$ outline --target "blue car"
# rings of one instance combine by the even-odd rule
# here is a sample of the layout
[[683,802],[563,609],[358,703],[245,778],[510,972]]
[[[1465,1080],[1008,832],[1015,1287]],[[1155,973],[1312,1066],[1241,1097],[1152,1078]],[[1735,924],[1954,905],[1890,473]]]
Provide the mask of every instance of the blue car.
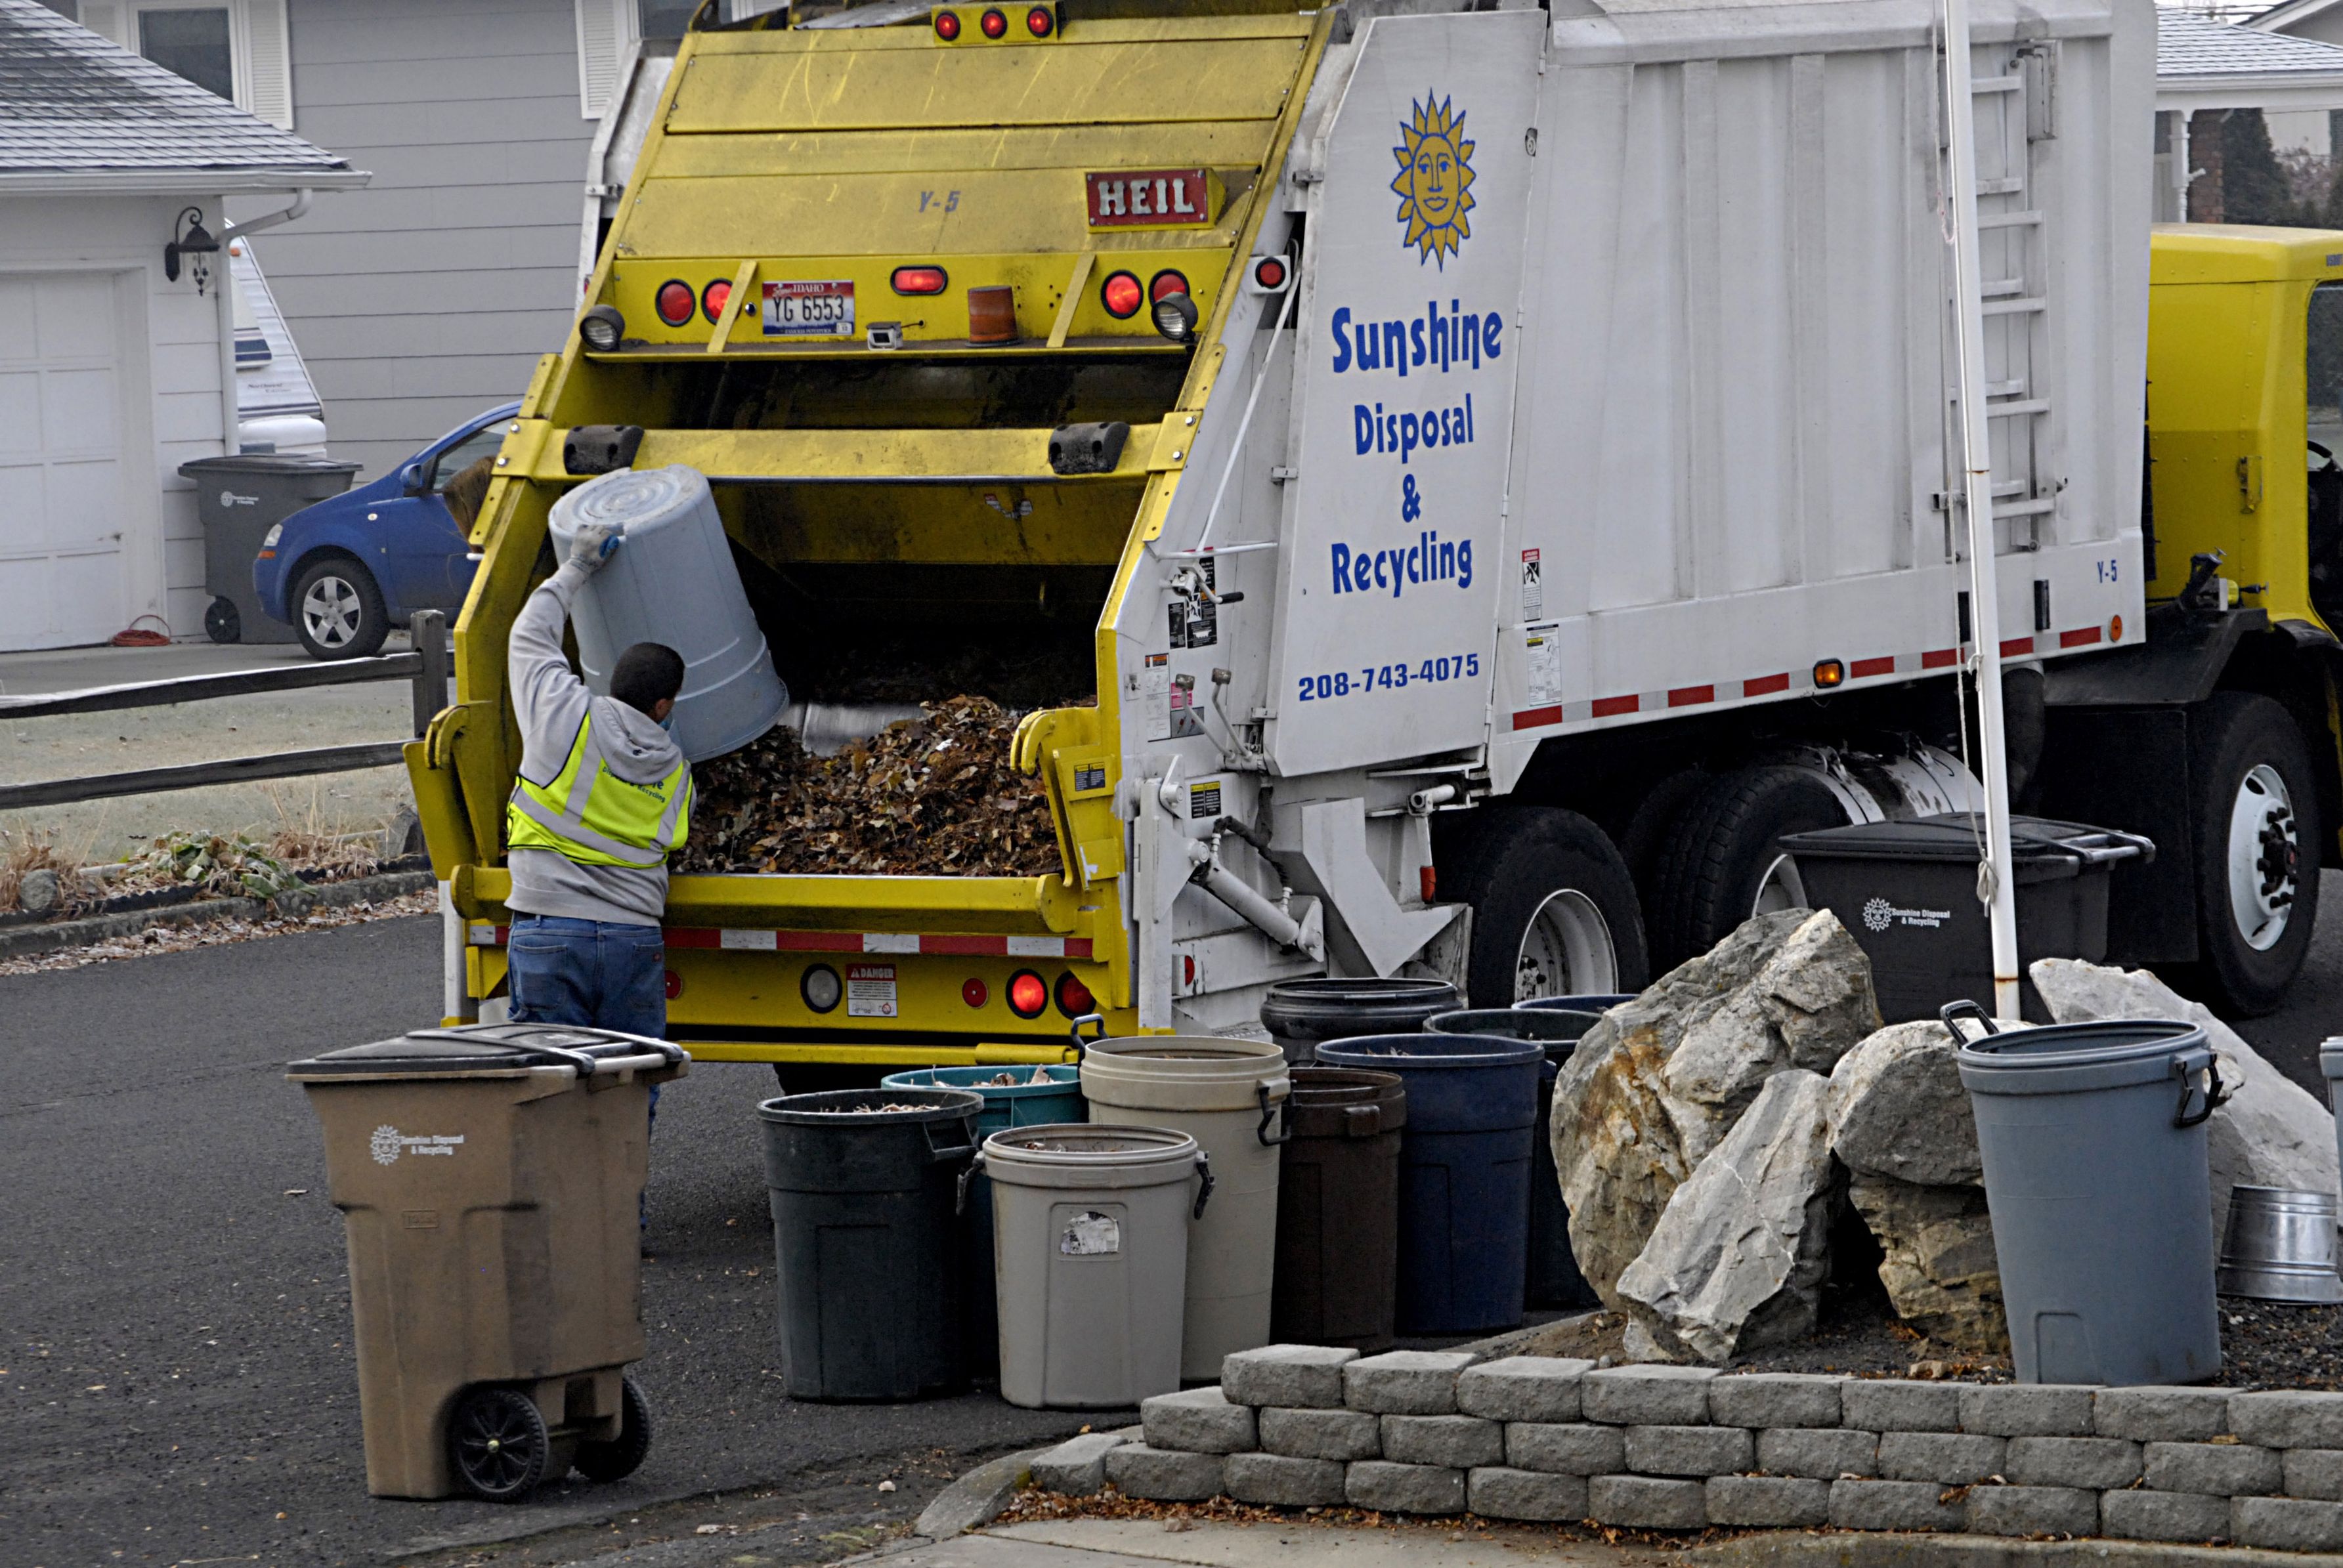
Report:
[[[468,592],[475,568],[467,537],[469,520],[450,510],[448,488],[466,470],[495,456],[520,407],[515,401],[486,412],[443,437],[384,477],[295,512],[266,533],[253,567],[256,600],[266,615],[291,624],[307,652],[324,660],[360,658],[377,653],[390,628],[420,608],[458,608]],[[476,508],[484,481],[475,473],[468,506]],[[467,498],[458,493],[458,510],[467,509]]]

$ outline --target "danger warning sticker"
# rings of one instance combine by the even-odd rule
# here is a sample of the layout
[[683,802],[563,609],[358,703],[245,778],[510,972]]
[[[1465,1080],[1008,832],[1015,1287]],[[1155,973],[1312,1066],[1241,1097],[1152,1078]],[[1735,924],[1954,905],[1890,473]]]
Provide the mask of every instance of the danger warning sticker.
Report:
[[893,1018],[899,1016],[895,965],[890,964],[849,964],[847,968],[847,1012],[850,1017]]

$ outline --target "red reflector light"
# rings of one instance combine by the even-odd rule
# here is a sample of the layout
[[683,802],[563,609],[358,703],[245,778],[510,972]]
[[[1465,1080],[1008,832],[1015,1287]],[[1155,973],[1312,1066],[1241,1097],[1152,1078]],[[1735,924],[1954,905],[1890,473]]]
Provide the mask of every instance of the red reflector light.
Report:
[[959,16],[951,11],[946,10],[936,13],[933,21],[934,32],[940,40],[948,43],[955,42],[960,34],[961,24]]
[[1166,269],[1156,274],[1150,283],[1148,296],[1151,303],[1159,302],[1174,294],[1184,295],[1190,293],[1189,284],[1183,274],[1175,270]]
[[1110,315],[1119,319],[1126,319],[1135,315],[1144,301],[1144,295],[1140,282],[1132,273],[1118,271],[1109,276],[1101,286],[1101,303]]
[[1007,990],[1007,999],[1011,1010],[1020,1017],[1029,1019],[1040,1016],[1049,1003],[1049,988],[1040,975],[1031,970],[1020,970],[1011,978]]
[[718,279],[706,284],[700,297],[700,307],[705,317],[711,325],[719,318],[729,300],[732,286],[729,280]]
[[655,297],[655,307],[659,318],[669,327],[681,327],[689,320],[697,306],[697,298],[694,291],[689,284],[679,280],[669,280],[660,286]]
[[1288,275],[1287,264],[1282,257],[1272,256],[1262,259],[1256,266],[1254,275],[1256,285],[1266,291],[1282,288]]
[[1055,1000],[1060,1012],[1070,1018],[1081,1016],[1096,1010],[1092,992],[1080,980],[1070,972],[1061,974],[1055,986]]
[[989,998],[989,990],[984,981],[980,978],[969,978],[960,988],[960,995],[965,1004],[971,1008],[982,1008]]
[[1051,11],[1046,6],[1037,5],[1029,10],[1026,19],[1026,24],[1031,35],[1036,38],[1046,38],[1053,32],[1055,25],[1055,18]]
[[998,40],[1004,36],[1009,24],[1004,14],[997,9],[988,9],[980,17],[980,27],[987,38]]
[[1420,890],[1423,902],[1428,905],[1436,902],[1437,881],[1435,867],[1428,865],[1420,869]]
[[664,989],[666,999],[671,1000],[679,999],[683,992],[684,985],[682,978],[675,971],[666,970],[664,976]]
[[932,266],[898,266],[891,275],[890,283],[895,293],[906,296],[930,296],[944,293],[949,282],[945,269]]

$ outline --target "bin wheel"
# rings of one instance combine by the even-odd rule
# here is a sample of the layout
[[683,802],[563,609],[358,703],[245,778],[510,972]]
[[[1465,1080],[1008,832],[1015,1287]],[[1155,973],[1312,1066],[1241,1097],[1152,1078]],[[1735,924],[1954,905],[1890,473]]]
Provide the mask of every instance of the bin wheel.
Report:
[[475,1496],[492,1502],[518,1502],[549,1477],[551,1442],[543,1418],[533,1400],[516,1389],[483,1384],[466,1391],[458,1400],[449,1424],[449,1460],[464,1485]]
[[1814,770],[1785,763],[1747,768],[1720,776],[1711,782],[1680,819],[1659,859],[1653,945],[1659,966],[1672,967],[1709,950],[1753,916],[1805,905],[1805,894],[1794,863],[1779,850],[1777,840],[1786,834],[1845,825],[1848,817],[1837,799]]
[[575,1468],[589,1481],[598,1483],[614,1482],[630,1474],[640,1465],[651,1446],[652,1424],[645,1398],[631,1377],[622,1379],[622,1406],[618,1435],[610,1441],[580,1441],[575,1457]]
[[1460,893],[1473,910],[1467,988],[1473,1008],[1501,1008],[1544,996],[1640,990],[1648,979],[1643,920],[1632,877],[1609,837],[1593,821],[1573,811],[1549,808],[1514,808],[1489,811],[1463,860],[1466,867]]
[[2217,693],[2192,714],[2191,758],[2201,951],[2198,981],[2232,1016],[2264,1014],[2279,1006],[2306,958],[2317,911],[2322,826],[2318,794],[2301,729],[2284,706],[2267,696],[2230,691]]
[[234,602],[226,597],[215,597],[206,608],[204,618],[205,628],[209,639],[217,644],[235,644],[240,641],[240,615]]

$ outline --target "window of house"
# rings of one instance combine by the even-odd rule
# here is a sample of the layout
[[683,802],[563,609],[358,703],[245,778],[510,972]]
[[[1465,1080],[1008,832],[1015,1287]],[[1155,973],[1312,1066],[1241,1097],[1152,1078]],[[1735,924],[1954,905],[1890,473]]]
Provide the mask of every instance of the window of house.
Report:
[[676,39],[683,36],[698,6],[698,0],[635,0],[638,21],[638,36],[644,39]]
[[150,60],[232,103],[236,96],[229,13],[226,7],[144,9],[137,13],[138,52]]
[[283,129],[294,128],[287,0],[44,0],[69,15],[77,14],[81,25]]

